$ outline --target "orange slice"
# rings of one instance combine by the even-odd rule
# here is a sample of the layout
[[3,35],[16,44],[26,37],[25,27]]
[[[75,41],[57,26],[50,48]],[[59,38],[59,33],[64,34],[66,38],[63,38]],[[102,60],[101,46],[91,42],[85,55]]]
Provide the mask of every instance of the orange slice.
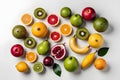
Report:
[[26,55],[26,60],[30,62],[35,62],[37,59],[37,54],[31,51],[32,52],[28,52]]
[[23,14],[21,18],[22,23],[26,25],[27,25],[27,26],[32,24],[33,20],[32,16],[30,14],[26,13],[27,14]]
[[60,28],[61,35],[62,34],[65,36],[69,36],[72,32],[72,27],[68,24],[62,24]]

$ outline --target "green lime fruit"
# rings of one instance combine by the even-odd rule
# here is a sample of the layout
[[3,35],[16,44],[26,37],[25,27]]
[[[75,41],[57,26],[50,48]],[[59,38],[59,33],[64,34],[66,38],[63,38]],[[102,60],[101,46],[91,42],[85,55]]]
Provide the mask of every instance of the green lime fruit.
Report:
[[64,18],[69,18],[71,16],[72,12],[70,8],[68,7],[63,7],[60,11],[60,15]]
[[36,8],[34,11],[34,16],[38,19],[45,19],[47,15],[46,11],[42,8]]
[[12,33],[15,38],[19,39],[23,39],[27,37],[27,32],[24,26],[20,25],[16,25],[12,30]]
[[83,20],[80,14],[75,14],[71,16],[70,21],[72,25],[76,27],[80,27],[83,23]]
[[43,55],[47,54],[47,53],[50,49],[50,44],[48,40],[45,40],[41,42],[37,47],[37,52],[41,55]]
[[64,66],[67,71],[72,72],[73,72],[78,69],[79,65],[79,63],[77,59],[73,56],[71,56],[67,57],[64,61]]
[[33,66],[33,70],[38,73],[42,73],[44,70],[44,65],[40,62],[36,62]]
[[106,31],[109,25],[108,20],[107,19],[103,17],[98,17],[100,18],[96,18],[94,21],[93,25],[95,30],[99,32],[103,32]]
[[76,37],[79,39],[83,40],[87,40],[90,34],[87,28],[83,27],[79,28],[78,28],[76,32]]
[[32,37],[27,37],[24,41],[24,45],[28,48],[34,48],[36,45],[36,40]]

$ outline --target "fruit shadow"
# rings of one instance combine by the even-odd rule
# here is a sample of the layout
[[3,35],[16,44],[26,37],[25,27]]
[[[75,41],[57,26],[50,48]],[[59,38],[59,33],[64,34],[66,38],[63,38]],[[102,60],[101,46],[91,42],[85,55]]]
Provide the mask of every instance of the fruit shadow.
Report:
[[107,64],[106,68],[102,70],[103,73],[107,73],[110,72],[110,68],[111,68],[109,64]]
[[77,67],[79,68],[73,73],[76,75],[78,75],[82,73],[82,71],[81,67]]
[[31,73],[31,69],[29,68],[27,72],[23,73],[26,75],[29,75]]
[[46,72],[46,68],[44,66],[44,70],[40,73],[37,74],[39,75],[44,75]]
[[106,34],[111,34],[114,30],[114,28],[112,24],[109,24],[108,29],[103,33]]

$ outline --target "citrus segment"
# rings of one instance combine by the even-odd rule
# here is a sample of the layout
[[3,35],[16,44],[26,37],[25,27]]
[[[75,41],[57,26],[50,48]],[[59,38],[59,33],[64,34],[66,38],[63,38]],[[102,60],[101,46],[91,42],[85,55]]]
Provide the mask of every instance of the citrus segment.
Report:
[[22,15],[21,20],[23,24],[28,25],[32,24],[33,20],[32,16],[29,14],[27,13]]
[[62,26],[61,24],[60,30],[61,34],[64,34],[62,35],[67,36],[71,34],[72,32],[72,27],[68,24],[63,24]]
[[37,59],[37,54],[33,52],[28,52],[26,55],[26,60],[30,62],[35,62]]

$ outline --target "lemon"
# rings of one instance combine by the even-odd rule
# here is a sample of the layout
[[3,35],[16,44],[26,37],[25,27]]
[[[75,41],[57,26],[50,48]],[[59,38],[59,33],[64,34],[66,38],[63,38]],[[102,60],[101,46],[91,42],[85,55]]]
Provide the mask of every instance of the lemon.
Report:
[[16,64],[16,69],[20,72],[27,72],[29,68],[26,62],[21,61]]

